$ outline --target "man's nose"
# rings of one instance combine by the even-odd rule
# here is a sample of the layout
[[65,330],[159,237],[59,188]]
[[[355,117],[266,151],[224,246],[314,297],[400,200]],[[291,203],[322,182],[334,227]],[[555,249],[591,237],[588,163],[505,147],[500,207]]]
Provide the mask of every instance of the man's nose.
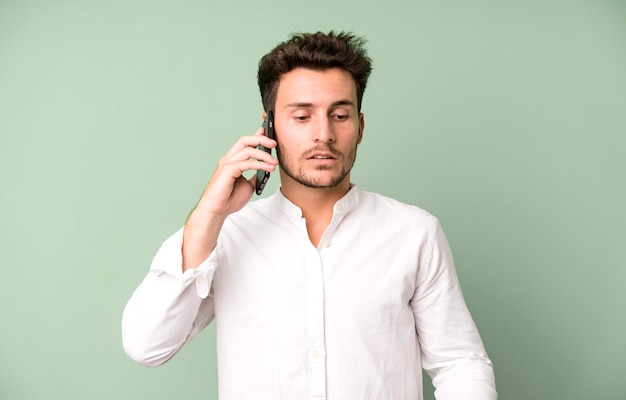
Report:
[[318,122],[314,128],[314,141],[317,143],[332,143],[336,140],[333,124],[329,117],[318,118]]

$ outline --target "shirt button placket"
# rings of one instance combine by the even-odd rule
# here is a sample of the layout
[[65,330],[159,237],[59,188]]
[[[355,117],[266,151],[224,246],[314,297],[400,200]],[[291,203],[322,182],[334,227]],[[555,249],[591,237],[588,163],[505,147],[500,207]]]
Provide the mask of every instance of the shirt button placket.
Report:
[[318,253],[316,252],[315,257],[315,261],[308,264],[307,272],[308,298],[309,360],[309,366],[310,398],[318,400],[326,398],[326,378],[325,351],[324,322],[324,291],[322,269],[322,264]]

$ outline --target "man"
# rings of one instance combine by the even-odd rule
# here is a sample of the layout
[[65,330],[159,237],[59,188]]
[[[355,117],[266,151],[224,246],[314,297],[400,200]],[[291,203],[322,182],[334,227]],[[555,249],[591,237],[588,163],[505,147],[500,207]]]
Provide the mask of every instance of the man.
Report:
[[[447,242],[436,218],[422,210],[379,195],[359,190],[349,179],[364,128],[364,115],[359,111],[371,64],[360,38],[347,33],[330,34],[297,34],[271,51],[259,64],[258,80],[265,111],[274,113],[276,142],[264,135],[263,127],[254,135],[240,138],[222,158],[183,229],[165,241],[153,261],[151,270],[126,306],[123,319],[123,339],[126,352],[139,363],[156,366],[167,360],[215,318],[216,320],[220,400],[262,399],[363,399],[406,400],[422,399],[421,367],[432,376],[438,399],[496,399],[493,369],[463,299]],[[257,175],[247,180],[242,174],[258,169],[272,173],[280,165],[281,190],[267,198],[251,202]],[[256,147],[276,148],[277,159]]]

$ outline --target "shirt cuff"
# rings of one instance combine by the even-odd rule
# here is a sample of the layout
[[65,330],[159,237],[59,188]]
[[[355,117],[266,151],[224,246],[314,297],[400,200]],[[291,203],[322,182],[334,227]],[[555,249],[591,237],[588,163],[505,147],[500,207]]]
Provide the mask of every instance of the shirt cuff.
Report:
[[206,260],[202,262],[198,268],[194,269],[190,269],[186,271],[183,275],[183,281],[195,281],[196,290],[197,296],[203,299],[207,298],[209,294],[215,268],[213,267],[211,262],[212,256],[210,255]]
[[182,268],[182,254],[183,228],[182,228],[167,239],[160,247],[151,264],[150,271],[158,276],[164,273],[180,281],[181,285],[183,289],[188,287],[193,281],[195,283],[197,295],[204,300],[209,294],[212,281],[215,270],[215,250],[195,269],[189,269],[183,273]]

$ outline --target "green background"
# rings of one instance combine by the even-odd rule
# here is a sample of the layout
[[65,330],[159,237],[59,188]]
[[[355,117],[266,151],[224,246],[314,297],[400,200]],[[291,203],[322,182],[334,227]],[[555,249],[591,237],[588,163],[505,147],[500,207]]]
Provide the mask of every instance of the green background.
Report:
[[[145,369],[128,359],[121,348],[120,321],[124,304],[143,277],[160,243],[183,224],[220,157],[240,135],[250,134],[260,125],[262,111],[255,79],[258,59],[292,31],[352,30],[367,37],[375,65],[363,104],[367,127],[352,179],[360,186],[422,207],[439,216],[453,248],[464,292],[494,364],[500,399],[626,399],[626,349],[625,142],[626,130],[626,3],[622,1],[286,1],[77,1],[0,0],[0,267],[0,399],[216,399],[214,328],[210,327],[165,366]],[[267,192],[275,191],[278,179],[274,177]]]

